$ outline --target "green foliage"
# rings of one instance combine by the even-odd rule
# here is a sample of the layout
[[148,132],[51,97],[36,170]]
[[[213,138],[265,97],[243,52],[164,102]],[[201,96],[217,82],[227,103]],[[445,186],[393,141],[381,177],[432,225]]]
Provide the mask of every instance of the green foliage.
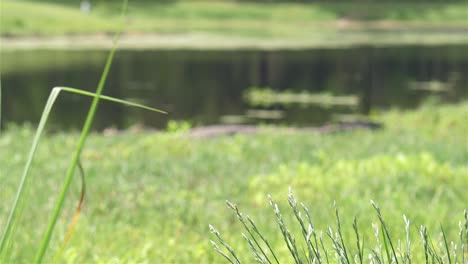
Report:
[[[359,1],[351,3],[343,2],[275,3],[220,1],[172,1],[166,4],[153,1],[137,1],[129,8],[128,31],[132,32],[165,33],[179,34],[204,32],[210,34],[226,36],[226,34],[247,37],[278,37],[313,38],[318,33],[335,32],[339,31],[341,39],[346,32],[341,31],[339,19],[346,25],[347,21],[358,22],[354,27],[366,29],[367,25],[359,23],[389,21],[409,22],[402,28],[406,29],[431,26],[466,28],[466,15],[463,2],[444,3],[439,2],[419,3],[395,2],[380,2]],[[2,21],[1,34],[6,35],[51,34],[114,32],[120,13],[119,1],[91,1],[92,7],[90,14],[81,13],[77,1],[24,1],[2,0]],[[398,24],[388,24],[397,28]],[[304,26],[310,30],[304,31]]]
[[[293,186],[298,198],[307,205],[316,230],[326,231],[328,226],[334,226],[333,200],[339,205],[343,237],[347,245],[354,244],[353,216],[357,216],[357,226],[369,254],[367,245],[376,242],[374,231],[369,227],[380,222],[368,201],[372,198],[379,204],[392,239],[407,239],[403,214],[412,221],[410,237],[415,251],[423,252],[416,242],[421,240],[416,228],[425,225],[435,245],[443,239],[439,231],[442,223],[448,242],[458,240],[458,220],[466,207],[467,195],[463,188],[467,175],[459,172],[465,168],[468,151],[466,134],[467,126],[468,102],[450,106],[426,106],[415,112],[390,111],[385,113],[376,112],[374,118],[384,123],[382,131],[360,131],[325,134],[310,132],[292,132],[287,129],[266,127],[255,135],[198,139],[175,133],[124,132],[109,137],[91,132],[81,158],[87,177],[88,190],[82,215],[72,238],[60,261],[107,263],[113,261],[124,263],[132,262],[211,263],[222,260],[208,242],[210,223],[222,231],[222,235],[241,258],[251,259],[251,250],[239,236],[244,228],[236,223],[236,216],[230,216],[224,207],[224,200],[235,201],[244,212],[248,212],[277,254],[279,260],[288,264],[291,255],[284,246],[284,240],[274,220],[275,215],[267,205],[266,193],[272,193],[283,212],[289,184]],[[31,168],[30,197],[35,197],[26,205],[11,250],[12,263],[26,262],[33,258],[59,188],[75,147],[77,134],[59,132],[43,136]],[[19,175],[27,157],[26,151],[34,135],[33,127],[9,125],[0,137],[0,180],[2,184],[0,204],[0,225],[4,226],[5,217],[13,199],[19,179],[10,175]],[[55,235],[51,242],[51,253],[57,249],[69,223],[79,192],[80,183],[77,178],[71,184],[69,196],[65,200],[63,216],[57,223]],[[296,221],[294,215],[283,213],[284,223],[295,232],[302,233],[291,221]],[[258,185],[263,177],[270,190]],[[324,175],[310,175],[308,169]],[[336,179],[328,169],[337,172]],[[347,172],[358,179],[346,177]]]
[[329,93],[311,93],[307,91],[298,92],[290,91],[275,91],[270,88],[250,87],[244,94],[245,100],[250,104],[256,106],[267,106],[278,105],[287,106],[292,104],[307,105],[319,105],[323,107],[344,106],[353,107],[357,107],[359,98],[355,95],[343,96],[335,96]]
[[[422,206],[426,204],[455,204],[463,198],[463,183],[468,180],[467,165],[456,166],[437,161],[429,152],[413,155],[406,155],[402,153],[387,155],[383,154],[361,159],[331,159],[324,153],[318,154],[318,160],[311,164],[303,161],[296,164],[281,164],[271,174],[255,176],[250,181],[251,192],[264,198],[267,193],[277,196],[284,192],[284,186],[290,185],[299,193],[314,203],[325,200],[348,200],[351,206],[352,201],[364,199],[386,200],[391,199],[398,205],[411,207],[417,205]],[[400,192],[407,194],[396,196],[394,195]],[[455,185],[448,187],[447,183]],[[375,175],[384,175],[381,178]]]
[[183,121],[169,120],[168,124],[167,125],[167,132],[176,133],[185,133],[189,131],[192,126],[190,121]]

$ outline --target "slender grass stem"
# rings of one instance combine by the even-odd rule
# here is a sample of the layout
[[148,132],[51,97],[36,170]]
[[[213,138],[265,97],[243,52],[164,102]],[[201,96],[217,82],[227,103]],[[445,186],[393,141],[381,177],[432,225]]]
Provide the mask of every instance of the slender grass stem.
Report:
[[66,174],[65,180],[60,193],[51,218],[39,248],[34,259],[34,263],[41,263],[44,255],[48,246],[62,207],[76,167],[90,130],[95,113],[97,109],[100,98],[99,97],[102,93],[110,68],[116,49],[116,41],[118,38],[118,34],[113,47],[109,54],[100,82],[96,91],[96,96],[93,100],[80,136],[77,147],[69,168]]
[[167,113],[161,110],[134,103],[103,95],[98,96],[94,93],[86,92],[78,89],[65,87],[55,87],[50,94],[48,100],[44,109],[37,129],[33,141],[21,178],[20,183],[13,202],[12,208],[7,219],[4,231],[0,241],[0,260],[6,260],[12,240],[15,233],[15,228],[21,217],[24,204],[22,203],[28,190],[28,184],[30,177],[28,177],[31,166],[39,143],[52,108],[60,93],[63,91],[71,93],[83,95],[123,104],[148,110],[161,113]]
[[351,263],[349,259],[346,247],[346,242],[345,244],[344,239],[342,233],[341,223],[339,215],[338,207],[337,206],[336,202],[335,200],[334,204],[336,219],[337,225],[337,229],[341,244],[343,252],[343,254],[347,263]]
[[319,238],[320,244],[325,256],[325,259],[327,264],[331,262],[329,262],[328,252],[324,244],[323,239],[323,232],[321,232]]
[[[414,259],[411,255],[412,249],[412,243],[410,239],[410,220],[403,214],[407,241],[398,239],[396,243],[392,242],[391,236],[378,205],[371,201],[379,219],[378,223],[372,223],[377,244],[365,247],[365,233],[359,231],[357,217],[354,217],[352,224],[356,238],[355,242],[357,252],[347,244],[344,238],[341,220],[337,205],[334,203],[336,223],[336,230],[328,226],[326,234],[329,239],[331,258],[335,257],[334,262],[346,264],[351,263],[364,263],[366,258],[373,264],[385,264],[412,263]],[[283,252],[283,256],[289,253],[293,259],[292,263],[298,264],[303,263],[330,263],[328,251],[323,239],[323,231],[317,239],[317,232],[313,226],[309,211],[305,205],[297,201],[290,188],[288,196],[288,202],[296,219],[296,229],[290,229],[286,227],[285,222],[278,205],[269,194],[268,197],[270,204],[273,208],[285,245],[288,250]],[[451,241],[452,253],[450,249],[446,231],[441,227],[443,239],[433,242],[426,226],[421,226],[419,232],[421,239],[422,251],[414,257],[415,261],[425,260],[425,263],[458,263],[458,246],[460,246],[462,255],[462,263],[464,263],[468,228],[468,214],[465,210],[464,221],[460,221],[459,230],[460,245]],[[235,212],[239,220],[244,226],[248,234],[242,233],[243,238],[247,241],[250,251],[254,256],[255,261],[264,264],[272,264],[271,260],[261,246],[261,241],[265,242],[278,264],[279,262],[271,247],[254,222],[249,216],[244,217],[235,204],[226,201],[229,208]],[[216,235],[219,241],[235,259],[225,253],[213,242],[214,249],[231,263],[237,263],[238,259],[233,248],[226,244],[217,230],[210,226],[210,230]],[[299,247],[295,239],[293,231],[302,233],[309,248]],[[299,209],[298,204],[304,209],[306,218]],[[370,250],[366,257],[364,251]]]
[[219,232],[211,225],[209,225],[210,230],[217,238],[220,243],[227,249],[230,254],[234,257],[235,261],[233,260],[222,251],[213,240],[211,242],[215,249],[216,250],[220,253],[227,259],[232,263],[235,263],[240,264],[241,262],[235,252],[230,245],[225,242],[222,238]]
[[[41,263],[50,242],[51,237],[67,194],[73,175],[83,149],[92,124],[100,99],[100,97],[104,88],[117,47],[117,43],[121,33],[122,26],[115,36],[112,48],[109,53],[101,78],[96,91],[96,96],[93,100],[86,119],[71,163],[66,175],[64,183],[53,211],[52,217],[49,223],[39,248],[34,259],[34,263]],[[122,18],[127,10],[128,1],[124,0],[122,11]]]
[[411,264],[412,260],[411,259],[411,249],[410,230],[410,220],[405,216],[407,215],[403,215],[403,218],[405,223],[406,241],[406,249],[404,259],[406,260],[403,262],[410,264]]
[[448,262],[450,264],[452,263],[452,260],[450,254],[449,245],[447,239],[446,234],[442,225],[442,223],[440,226],[443,237],[443,240],[447,256]]
[[17,192],[13,202],[12,208],[7,219],[3,235],[0,241],[0,255],[7,254],[5,248],[6,244],[10,243],[11,238],[14,234],[13,230],[13,226],[17,216],[21,214],[22,206],[20,203],[24,193],[25,193],[27,184],[28,177],[27,176],[31,167],[32,162],[41,136],[48,118],[48,114],[51,110],[54,102],[58,95],[61,90],[53,89],[50,95],[45,107],[34,138],[32,146],[28,155],[28,158],[25,165]]
[[[312,263],[314,261],[318,261],[318,263],[321,263],[321,259],[316,255],[316,250],[314,246],[311,242],[310,239],[311,234],[312,236],[313,228],[309,225],[310,228],[307,228],[299,210],[297,205],[297,201],[293,195],[290,187],[288,198],[288,202],[290,206],[293,210],[294,216],[295,214],[296,219],[300,225],[303,236],[307,246],[308,254],[309,261]],[[308,229],[312,230],[309,233]]]
[[[261,234],[258,230],[253,220],[252,221],[248,215],[246,215],[247,220],[246,222],[244,218],[238,207],[234,204],[228,201],[226,201],[227,206],[235,212],[238,219],[242,224],[247,231],[250,237],[245,236],[245,238],[249,244],[249,245],[256,255],[257,251],[256,252],[257,247],[260,251],[262,255],[258,254],[258,256],[263,263],[263,259],[264,260],[269,263],[272,263],[268,257],[267,253],[265,252],[252,231],[254,231],[267,246],[278,264],[278,260],[271,249],[270,245],[268,242]],[[247,221],[249,222],[252,227],[248,227]]]
[[386,224],[381,213],[380,209],[377,204],[372,201],[371,202],[372,206],[373,206],[377,213],[377,215],[382,225],[382,231],[386,248],[387,255],[389,256],[389,262],[392,263],[390,256],[390,253],[386,243],[388,238],[388,242],[390,246],[391,252],[393,256],[394,261],[398,264],[398,260],[389,232]]
[[361,263],[362,264],[364,260],[364,242],[363,240],[361,244],[360,237],[357,223],[357,219],[358,218],[354,217],[353,224],[353,230],[355,231],[356,239],[356,243],[358,254],[359,259],[359,263]]

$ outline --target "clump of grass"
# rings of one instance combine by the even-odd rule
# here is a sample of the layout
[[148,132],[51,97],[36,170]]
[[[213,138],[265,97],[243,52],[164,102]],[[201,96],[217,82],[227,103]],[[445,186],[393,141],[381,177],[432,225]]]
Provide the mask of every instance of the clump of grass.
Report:
[[[328,240],[324,240],[323,232],[315,229],[308,207],[302,203],[298,202],[290,189],[288,197],[288,203],[296,222],[292,228],[286,225],[281,211],[278,205],[269,194],[268,199],[272,208],[286,248],[294,263],[347,263],[372,263],[420,263],[422,259],[427,263],[466,263],[467,259],[468,231],[468,211],[464,210],[464,218],[459,224],[459,236],[458,241],[449,241],[441,224],[441,240],[435,243],[430,235],[427,227],[423,225],[418,229],[420,236],[420,246],[414,246],[410,238],[411,227],[409,219],[404,215],[403,219],[405,224],[404,228],[406,236],[402,239],[397,239],[391,236],[390,230],[384,219],[383,214],[379,206],[374,201],[370,201],[376,213],[378,220],[378,224],[373,224],[376,240],[372,243],[364,241],[358,226],[357,220],[355,216],[352,225],[355,236],[355,242],[351,243],[343,234],[343,226],[340,217],[338,206],[334,203],[336,223],[334,227],[328,226],[326,233]],[[235,214],[237,218],[247,232],[241,235],[246,241],[255,261],[263,264],[280,263],[278,254],[281,250],[270,245],[266,236],[249,216],[244,216],[236,205],[226,200],[227,205]],[[241,257],[236,252],[222,237],[219,231],[210,225],[210,230],[215,236],[218,243],[212,240],[211,243],[216,251],[220,254],[230,263],[241,263]],[[297,228],[301,234],[302,239],[296,239]],[[230,253],[225,253],[226,249]]]

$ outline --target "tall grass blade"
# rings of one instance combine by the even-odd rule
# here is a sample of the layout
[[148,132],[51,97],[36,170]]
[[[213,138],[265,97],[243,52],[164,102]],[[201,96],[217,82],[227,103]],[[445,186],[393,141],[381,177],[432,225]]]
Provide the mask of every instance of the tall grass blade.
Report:
[[442,264],[444,263],[442,256],[438,254],[436,249],[432,241],[432,239],[429,235],[429,241],[430,249],[433,259],[437,261],[437,263]]
[[69,168],[66,174],[65,180],[52,214],[52,218],[51,218],[35,258],[34,263],[41,263],[44,255],[48,247],[50,240],[61,210],[76,167],[79,159],[91,126],[104,86],[116,48],[115,43],[114,46],[110,53],[102,76],[96,92],[96,96],[93,100],[80,136],[77,147]]
[[252,228],[255,232],[267,246],[270,252],[273,256],[277,264],[279,264],[279,263],[278,259],[273,250],[269,242],[262,234],[258,229],[253,220],[248,216],[247,215],[247,220],[251,223],[252,227]]
[[235,262],[225,253],[220,249],[216,242],[215,242],[211,240],[210,241],[212,245],[215,250],[216,251],[225,258],[228,262],[232,264],[236,264],[236,262]]
[[[71,180],[83,149],[96,112],[105,83],[117,48],[117,44],[121,31],[118,31],[114,39],[113,45],[108,57],[99,83],[96,92],[96,96],[93,100],[83,127],[77,147],[71,163],[66,175],[64,183],[53,211],[52,216],[34,260],[34,263],[41,263],[50,242],[51,237],[62,208],[68,190],[71,183]],[[124,0],[123,11],[122,15],[126,12],[127,6],[127,0]]]
[[[1,259],[5,259],[8,253],[5,247],[11,244],[15,228],[20,218],[23,209],[22,198],[24,197],[27,184],[29,170],[41,136],[53,105],[59,94],[62,90],[68,91],[77,90],[72,88],[54,88],[49,97],[45,107],[39,124],[27,159],[16,195],[14,199],[12,208],[8,216],[3,235],[0,240],[0,255]],[[92,104],[82,132],[76,152],[70,167],[67,173],[66,180],[63,187],[52,218],[43,240],[36,255],[35,262],[40,263],[49,243],[52,231],[54,227],[69,185],[71,181],[72,176],[91,125],[105,83],[116,48],[116,44],[120,34],[119,31],[115,37],[113,47],[111,50],[108,58]],[[126,11],[128,1],[124,0],[123,9],[123,15]],[[119,101],[118,99],[112,98],[111,101]]]
[[411,264],[412,260],[411,259],[411,249],[410,230],[410,220],[405,216],[407,215],[403,215],[403,218],[405,223],[406,241],[406,250],[404,254],[405,263]]
[[[395,249],[392,242],[388,229],[381,213],[380,209],[374,201],[371,201],[372,206],[373,206],[377,213],[377,215],[382,225],[383,230],[383,234],[384,238],[386,237],[390,246],[394,261],[398,264],[398,260]],[[387,253],[388,254],[389,253],[386,247]],[[391,264],[393,262],[389,260]],[[384,244],[386,241],[387,240],[384,240]]]
[[0,243],[0,255],[5,254],[5,247],[14,234],[13,229],[13,223],[20,219],[19,215],[21,214],[22,210],[20,203],[27,188],[27,184],[29,179],[28,175],[32,164],[33,159],[50,114],[55,102],[62,91],[101,99],[130,106],[161,113],[167,113],[164,111],[139,104],[103,95],[98,95],[94,93],[84,91],[73,88],[63,87],[56,87],[52,89],[44,109],[37,129],[33,141],[22,175],[18,189],[9,215],[5,227]]
[[453,262],[452,261],[451,259],[449,247],[447,239],[446,234],[442,225],[440,225],[441,231],[443,236],[443,240],[447,256],[448,262],[449,264]]
[[346,263],[351,263],[349,259],[346,246],[342,233],[341,223],[339,215],[338,207],[335,200],[334,205],[336,218],[337,228],[338,234],[340,239],[341,247],[343,251],[343,254],[346,260]]
[[385,234],[385,232],[383,226],[381,226],[382,240],[383,238],[384,247],[388,262],[391,263],[393,263],[391,254],[390,253],[389,246],[388,248],[387,238]]
[[331,263],[329,261],[328,252],[324,244],[323,239],[323,233],[322,230],[319,237],[320,243],[320,245],[324,253],[326,262],[327,264]]
[[309,225],[307,229],[306,226],[301,214],[300,210],[298,209],[297,202],[296,198],[293,196],[291,188],[289,188],[288,201],[289,204],[292,209],[295,216],[301,228],[302,234],[307,246],[308,253],[309,259],[309,263],[314,263],[312,262],[316,261],[321,264],[321,260],[318,256],[316,250],[310,239],[311,235],[312,237],[313,230],[312,226]]
[[364,260],[364,241],[361,242],[357,223],[357,219],[355,215],[353,222],[353,229],[355,233],[356,237],[356,244],[358,253],[359,263],[362,264]]
[[[262,248],[257,241],[252,233],[251,229],[247,224],[241,213],[236,205],[228,201],[226,201],[227,206],[235,212],[238,219],[242,224],[248,233],[251,238],[250,238],[245,235],[242,236],[245,238],[254,254],[258,257],[257,248],[256,250],[257,246],[262,252],[266,259],[268,259]],[[256,247],[254,246],[253,241],[255,242]]]
[[[304,211],[306,215],[307,220],[309,225],[308,226],[308,239],[316,257],[320,264],[322,261],[322,256],[319,249],[319,245],[317,237],[317,233],[314,227],[311,216],[310,215],[309,209],[302,203],[301,204],[302,208]],[[315,245],[311,240],[310,240],[311,234],[314,238]]]
[[376,239],[377,246],[377,250],[373,249],[372,248],[372,253],[374,257],[374,259],[378,261],[378,263],[380,263],[384,262],[384,260],[382,250],[382,245],[380,239],[380,230],[378,225],[376,224],[372,224],[372,226],[374,229],[374,235]]
[[243,233],[242,232],[242,237],[246,240],[248,244],[250,249],[254,255],[254,259],[258,262],[262,264],[271,264],[271,262],[270,261],[266,259],[266,255],[263,253],[259,252],[257,248],[254,244],[254,243],[248,236]]
[[342,246],[339,241],[338,239],[339,235],[337,233],[335,234],[330,226],[328,228],[327,234],[330,239],[331,239],[334,250],[335,248],[336,254],[336,255],[341,263],[345,264],[349,264],[349,263],[346,259]]
[[24,193],[28,178],[27,176],[29,172],[40,138],[42,134],[49,115],[53,105],[60,91],[61,90],[53,89],[50,95],[46,104],[40,121],[27,159],[16,195],[13,202],[12,208],[7,219],[5,227],[4,232],[0,241],[0,255],[6,254],[8,253],[4,251],[6,244],[10,243],[10,241],[13,235],[12,228],[18,214],[21,213],[22,207],[20,204],[20,200],[22,199]]
[[218,240],[228,251],[232,256],[235,259],[233,260],[226,254],[220,249],[214,241],[211,241],[212,244],[216,251],[217,251],[222,255],[231,263],[235,263],[240,264],[241,262],[238,257],[237,255],[230,245],[225,242],[222,238],[218,230],[217,230],[211,225],[209,225],[210,231],[216,236]]
[[74,88],[66,87],[57,87],[54,89],[60,89],[61,91],[65,91],[77,94],[101,99],[116,103],[117,103],[133,107],[135,107],[147,110],[164,114],[167,114],[167,112],[162,110],[150,107],[140,104],[129,101],[116,98],[104,95],[99,95],[95,93],[89,92]]
[[429,254],[428,239],[427,228],[423,226],[421,226],[420,229],[420,233],[421,239],[423,246],[424,250],[425,262],[428,263],[429,263]]
[[[276,263],[278,263],[278,260],[275,254],[271,248],[270,244],[266,238],[262,234],[258,229],[253,220],[247,215],[247,222],[237,206],[237,205],[230,202],[226,200],[226,205],[236,213],[237,219],[241,222],[248,234],[249,234],[250,238],[246,236],[244,238],[246,239],[254,254],[257,255],[257,247],[262,255],[258,254],[261,261],[265,261],[271,263],[270,259],[268,257],[267,253],[265,252],[255,236],[257,234],[272,254],[275,259]],[[249,227],[249,223],[250,225],[252,227]]]
[[459,234],[461,250],[461,256],[462,260],[461,263],[466,263],[465,260],[467,254],[466,249],[468,245],[468,210],[465,209],[464,212],[464,223],[460,222],[459,230],[460,228]]
[[268,195],[268,198],[270,202],[270,205],[273,207],[276,217],[278,223],[285,242],[289,250],[289,251],[294,259],[296,264],[301,264],[303,263],[302,259],[299,254],[297,249],[296,242],[295,238],[287,228],[285,224],[281,213],[278,206],[270,195]]

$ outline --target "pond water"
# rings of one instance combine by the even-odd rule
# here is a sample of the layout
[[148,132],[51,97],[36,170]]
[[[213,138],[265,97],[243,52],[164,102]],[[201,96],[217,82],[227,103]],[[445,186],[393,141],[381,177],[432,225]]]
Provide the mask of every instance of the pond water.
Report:
[[[124,128],[137,124],[163,129],[169,120],[185,120],[197,125],[228,123],[277,123],[302,126],[320,124],[347,116],[365,116],[374,111],[392,107],[413,108],[428,100],[454,102],[468,98],[468,45],[452,45],[448,46],[418,46],[360,47],[337,49],[288,50],[270,51],[248,50],[215,51],[173,50],[120,50],[116,55],[105,90],[105,94],[124,99],[131,100],[168,111],[168,116],[104,102],[100,104],[94,129],[101,129],[109,127]],[[96,88],[108,52],[97,51],[33,50],[1,53],[3,100],[3,123],[37,123],[51,89],[56,86],[67,86],[91,91]],[[51,117],[50,128],[55,129],[73,129],[81,127],[91,99],[65,93],[60,97]],[[278,100],[260,104],[248,100],[251,91],[262,97],[262,91],[289,98],[288,103]],[[347,104],[334,103],[334,99],[349,98]],[[316,100],[301,100],[305,95]]]

